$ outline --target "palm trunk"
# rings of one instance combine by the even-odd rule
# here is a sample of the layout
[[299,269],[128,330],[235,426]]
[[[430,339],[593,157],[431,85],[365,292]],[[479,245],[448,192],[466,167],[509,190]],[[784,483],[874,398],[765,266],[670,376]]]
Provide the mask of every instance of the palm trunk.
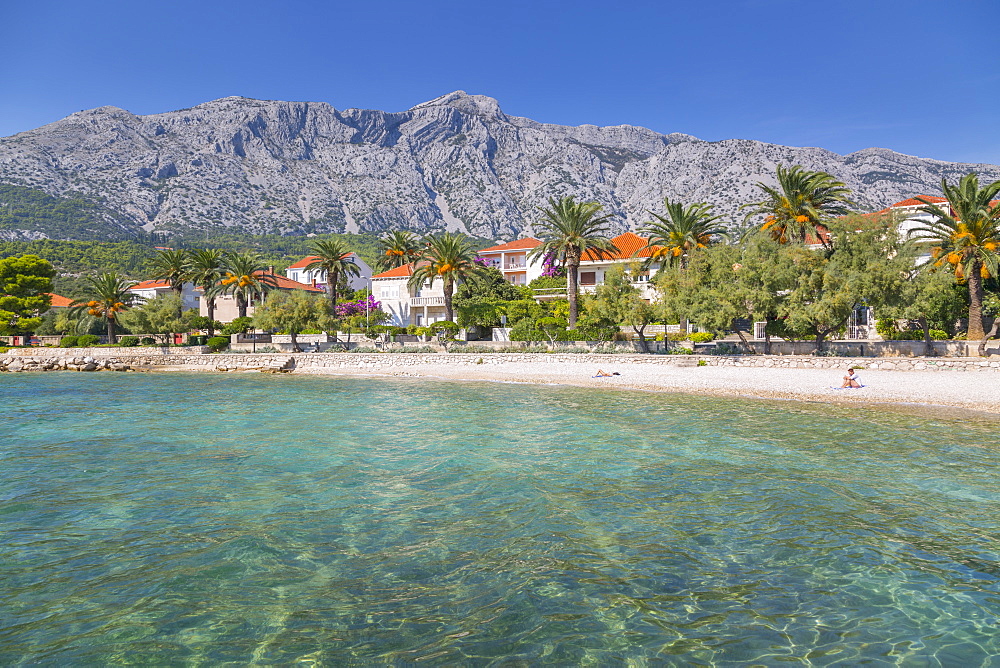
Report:
[[[214,321],[214,317],[216,306],[215,298],[209,298],[207,304],[207,313],[210,323]],[[214,336],[214,329],[211,324],[209,324],[208,331],[210,336]]]
[[985,334],[983,323],[982,312],[983,290],[982,280],[980,276],[981,265],[979,261],[975,261],[970,268],[968,278],[968,287],[970,299],[968,318],[967,341],[984,340]]
[[336,307],[338,295],[337,292],[337,287],[338,277],[329,271],[327,277],[331,306],[331,311]]
[[107,318],[107,333],[108,343],[112,344],[116,343],[115,334],[115,322],[113,318]]
[[246,317],[247,313],[248,306],[247,301],[244,295],[238,293],[235,295],[236,299],[238,311],[238,317]]
[[566,258],[567,280],[567,295],[569,303],[568,329],[575,329],[578,316],[578,280],[579,258],[576,253],[567,253]]
[[452,295],[453,297],[454,284],[452,280],[445,279],[443,285],[445,312],[445,320],[454,322],[453,316]]

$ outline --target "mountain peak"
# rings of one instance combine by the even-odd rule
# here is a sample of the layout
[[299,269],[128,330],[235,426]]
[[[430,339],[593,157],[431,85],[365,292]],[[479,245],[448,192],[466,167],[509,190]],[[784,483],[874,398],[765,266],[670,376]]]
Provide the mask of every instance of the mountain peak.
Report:
[[482,95],[470,95],[461,89],[414,106],[410,111],[442,106],[449,106],[465,113],[482,116],[499,117],[504,116],[497,100],[491,97]]

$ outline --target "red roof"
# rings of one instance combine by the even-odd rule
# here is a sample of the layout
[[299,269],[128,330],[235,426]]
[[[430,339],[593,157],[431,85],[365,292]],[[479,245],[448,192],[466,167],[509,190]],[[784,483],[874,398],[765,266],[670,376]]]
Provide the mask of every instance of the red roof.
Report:
[[276,274],[272,274],[268,272],[259,271],[254,274],[260,276],[271,275],[274,279],[274,283],[278,289],[289,290],[302,290],[313,293],[324,293],[324,290],[315,286],[292,280],[284,276]]
[[527,236],[526,238],[519,239],[503,244],[480,250],[480,254],[506,251],[525,250],[530,250],[542,244],[541,240]]
[[148,280],[132,285],[129,289],[130,291],[138,289],[143,290],[159,288],[171,288],[170,284],[164,280]]
[[[611,242],[617,250],[613,252],[601,255],[594,251],[588,251],[580,258],[584,261],[617,260],[626,260],[633,259],[633,255],[648,244],[648,238],[644,238],[637,235],[632,232],[626,232],[611,239]],[[637,257],[650,257],[652,249],[645,249],[638,253]]]
[[[916,206],[923,206],[927,204],[915,198],[908,198],[908,199],[892,204],[890,208]],[[922,196],[922,199],[926,199],[928,202],[935,203],[942,203],[947,201],[946,198],[931,196]]]
[[66,308],[72,305],[74,300],[66,298],[56,294],[52,293],[48,293],[51,300],[51,308]]
[[[372,279],[381,278],[405,278],[411,276],[413,272],[413,268],[411,264],[406,264],[372,276]],[[419,263],[422,265],[426,263]]]
[[[312,255],[304,258],[289,266],[288,269],[303,269],[305,268],[314,261],[319,260],[319,256]],[[340,257],[343,259],[354,254],[350,252]]]

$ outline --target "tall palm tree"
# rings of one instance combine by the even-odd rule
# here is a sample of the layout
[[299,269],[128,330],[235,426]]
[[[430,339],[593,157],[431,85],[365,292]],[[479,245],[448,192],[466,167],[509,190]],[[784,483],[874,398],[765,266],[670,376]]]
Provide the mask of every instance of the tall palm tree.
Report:
[[177,296],[181,296],[183,289],[183,284],[188,280],[190,256],[187,250],[160,249],[156,250],[150,263],[152,270],[151,279],[166,281]]
[[779,164],[776,171],[778,186],[774,187],[758,182],[756,186],[764,192],[766,199],[745,205],[744,208],[751,208],[748,217],[761,214],[766,216],[761,230],[768,232],[773,239],[783,244],[790,240],[805,241],[810,230],[816,235],[826,250],[832,250],[832,241],[825,232],[825,222],[832,218],[847,215],[855,204],[849,197],[852,190],[826,172],[806,170],[798,164],[788,168]]
[[84,278],[86,288],[89,298],[74,301],[71,305],[70,310],[74,315],[79,316],[85,312],[90,315],[104,319],[106,323],[108,343],[115,343],[115,328],[118,314],[133,305],[138,298],[128,290],[136,283],[114,272],[105,272],[95,276],[88,276]]
[[663,216],[650,211],[657,221],[646,223],[639,231],[650,236],[647,245],[635,252],[635,256],[646,250],[650,250],[650,256],[644,263],[644,269],[657,262],[661,262],[663,267],[677,263],[684,268],[691,253],[698,249],[707,247],[718,237],[726,237],[727,229],[719,224],[723,217],[712,213],[714,205],[702,202],[685,205],[677,201],[672,202],[665,196],[664,203],[668,216]]
[[309,249],[317,257],[305,267],[310,271],[319,270],[326,273],[328,290],[331,310],[336,306],[338,286],[342,277],[358,276],[362,273],[360,267],[348,257],[352,252],[345,242],[334,238],[314,241]]
[[416,235],[408,231],[398,230],[391,232],[377,242],[380,253],[377,263],[378,267],[383,271],[413,263],[420,254],[420,242]]
[[262,300],[270,289],[277,287],[277,280],[267,269],[261,257],[254,253],[241,253],[231,252],[226,255],[224,264],[225,276],[220,282],[221,294],[232,294],[236,300],[239,318],[246,317],[248,306],[255,300]]
[[922,198],[917,198],[925,204],[919,211],[934,218],[931,222],[915,228],[910,232],[918,240],[932,243],[933,269],[948,263],[953,266],[956,278],[967,283],[970,298],[967,340],[979,340],[985,338],[982,316],[983,280],[1000,275],[1000,206],[993,202],[1000,194],[1000,180],[980,188],[978,174],[968,173],[954,187],[942,178],[942,190],[949,206],[947,210]]
[[[189,260],[189,279],[196,285],[202,288],[207,310],[207,316],[211,322],[215,320],[216,298],[220,292],[220,283],[225,276],[225,253],[217,249],[203,249],[191,252]],[[209,334],[214,334],[213,330],[209,327]]]
[[535,259],[549,255],[559,260],[566,269],[569,305],[568,328],[575,328],[578,315],[578,271],[583,254],[589,252],[599,258],[611,256],[616,250],[607,237],[609,231],[606,226],[611,216],[601,215],[602,207],[599,203],[592,201],[577,203],[572,195],[557,199],[550,196],[548,208],[539,208],[542,214],[538,230],[544,242],[529,252],[529,259]]
[[417,262],[409,282],[410,287],[418,287],[426,283],[433,285],[434,281],[440,278],[443,284],[445,320],[454,321],[452,298],[456,284],[477,276],[485,269],[475,262],[476,252],[470,240],[464,234],[447,232],[440,235],[426,238],[426,245]]

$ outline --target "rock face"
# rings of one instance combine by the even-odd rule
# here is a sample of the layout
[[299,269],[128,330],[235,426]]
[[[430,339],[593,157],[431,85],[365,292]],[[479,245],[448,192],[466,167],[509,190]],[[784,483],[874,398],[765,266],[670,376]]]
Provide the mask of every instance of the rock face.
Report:
[[[633,229],[661,210],[663,196],[716,203],[733,220],[739,220],[739,206],[756,198],[755,181],[773,182],[775,164],[797,164],[830,172],[855,189],[860,206],[873,210],[917,194],[937,194],[941,177],[953,180],[973,169],[984,179],[1000,179],[1000,167],[925,160],[874,147],[843,156],[822,149],[787,147],[747,140],[708,142],[683,134],[664,135],[639,127],[556,126],[504,114],[495,99],[457,91],[398,113],[357,109],[337,110],[324,103],[265,101],[231,97],[172,112],[141,117],[111,106],[80,112],[52,124],[0,140],[0,182],[36,188],[57,196],[75,195],[98,202],[116,215],[108,225],[120,234],[206,230],[293,234],[334,231],[463,230],[489,238],[508,239],[529,231],[547,197],[570,194],[602,202],[613,215],[616,230]],[[6,230],[6,236],[39,237],[38,230]]]

